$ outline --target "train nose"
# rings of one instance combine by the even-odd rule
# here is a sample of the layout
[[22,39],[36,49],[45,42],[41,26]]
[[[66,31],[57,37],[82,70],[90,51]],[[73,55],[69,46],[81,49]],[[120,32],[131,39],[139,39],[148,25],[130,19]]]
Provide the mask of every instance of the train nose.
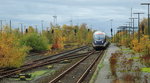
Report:
[[105,43],[101,40],[99,41],[95,41],[95,44],[101,44]]

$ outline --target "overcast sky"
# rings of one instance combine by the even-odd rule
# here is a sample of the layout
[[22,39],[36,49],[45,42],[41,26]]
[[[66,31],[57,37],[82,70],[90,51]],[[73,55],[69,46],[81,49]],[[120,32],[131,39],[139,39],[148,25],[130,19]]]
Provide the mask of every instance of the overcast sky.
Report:
[[[115,29],[119,26],[124,24],[130,20],[128,19],[131,15],[131,8],[133,8],[133,12],[144,12],[145,14],[146,15],[141,15],[141,19],[145,17],[147,17],[147,6],[140,6],[141,2],[150,2],[150,0],[0,0],[0,20],[5,20],[7,21],[3,23],[5,24],[6,22],[7,24],[10,19],[12,20],[12,24],[14,28],[19,26],[19,23],[24,23],[25,26],[29,26],[30,25],[34,26],[37,24],[40,29],[41,25],[41,20],[44,20],[44,27],[48,27],[50,22],[53,22],[53,16],[56,15],[57,17],[57,22],[59,25],[66,24],[70,24],[69,20],[70,21],[72,19],[74,25],[80,24],[82,23],[86,23],[91,27],[94,29],[104,31],[109,34],[110,32],[110,19],[113,19],[113,28]],[[136,15],[133,15],[133,17],[136,17]]]

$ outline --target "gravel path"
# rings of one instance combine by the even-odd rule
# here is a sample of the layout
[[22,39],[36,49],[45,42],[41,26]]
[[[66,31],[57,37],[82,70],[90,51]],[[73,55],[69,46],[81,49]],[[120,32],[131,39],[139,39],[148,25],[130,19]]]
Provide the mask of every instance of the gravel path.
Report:
[[115,53],[115,51],[119,50],[119,48],[115,46],[113,45],[115,44],[111,44],[107,50],[106,55],[103,62],[103,66],[100,70],[96,79],[95,83],[111,83],[113,79],[111,75],[111,73],[109,65],[109,58],[111,57],[111,53]]

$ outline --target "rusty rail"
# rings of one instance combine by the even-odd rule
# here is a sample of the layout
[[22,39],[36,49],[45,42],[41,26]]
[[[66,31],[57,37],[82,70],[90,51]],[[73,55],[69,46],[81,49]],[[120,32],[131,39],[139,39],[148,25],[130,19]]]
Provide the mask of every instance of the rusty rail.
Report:
[[[50,83],[56,83],[57,82],[67,74],[74,69],[74,68],[85,60],[91,55],[95,53],[95,51],[91,52],[93,53],[90,53],[79,61],[69,68],[63,72],[59,75],[49,82]],[[104,51],[101,51],[99,55],[94,61],[93,63],[92,61],[92,63],[85,71],[81,76],[76,83],[80,83],[85,79],[89,72],[93,67],[97,61],[101,58]],[[69,78],[68,77],[68,79],[69,79]]]
[[74,68],[83,61],[87,58],[92,54],[95,52],[93,52],[89,54],[76,63],[65,71],[55,78],[51,81],[48,83],[55,83],[60,79],[66,74]]
[[[59,62],[65,59],[72,59],[80,57],[84,57],[82,56],[86,55],[86,53],[82,53],[81,56],[79,53],[77,57],[76,54],[72,55],[67,55],[58,57],[54,59],[47,59],[46,57],[46,60],[44,59],[37,62],[36,63],[34,62],[29,65],[26,65],[16,69],[14,69],[7,71],[0,72],[0,76],[1,74],[0,79],[13,75],[17,74],[21,72],[29,70],[34,68],[39,67],[50,64]],[[88,51],[87,53],[89,53]]]

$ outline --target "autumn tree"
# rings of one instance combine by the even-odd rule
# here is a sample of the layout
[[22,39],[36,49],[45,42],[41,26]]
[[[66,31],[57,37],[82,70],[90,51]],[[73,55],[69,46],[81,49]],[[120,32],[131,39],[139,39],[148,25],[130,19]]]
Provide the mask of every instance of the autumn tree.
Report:
[[3,33],[1,34],[0,39],[1,40],[0,43],[0,67],[20,67],[23,63],[26,55],[27,55],[26,53],[28,52],[30,48],[26,47],[28,46],[23,46],[19,43],[19,39],[14,35],[16,34],[10,33],[8,34],[9,29],[8,27],[4,27]]

